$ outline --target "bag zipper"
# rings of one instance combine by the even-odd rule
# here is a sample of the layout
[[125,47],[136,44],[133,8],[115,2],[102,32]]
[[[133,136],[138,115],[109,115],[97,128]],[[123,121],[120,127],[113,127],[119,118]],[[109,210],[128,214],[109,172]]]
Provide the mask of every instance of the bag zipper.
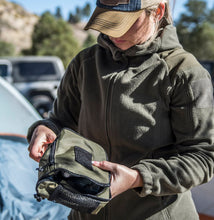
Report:
[[54,142],[52,144],[50,151],[49,159],[49,163],[50,165],[54,165],[55,163],[55,157],[54,157],[56,149],[56,143],[58,139],[57,137]]
[[57,137],[51,145],[50,148],[49,162],[45,165],[43,167],[37,168],[35,169],[41,172],[43,172],[46,167],[51,166],[55,164],[55,157],[54,157],[56,149],[56,143],[58,138]]

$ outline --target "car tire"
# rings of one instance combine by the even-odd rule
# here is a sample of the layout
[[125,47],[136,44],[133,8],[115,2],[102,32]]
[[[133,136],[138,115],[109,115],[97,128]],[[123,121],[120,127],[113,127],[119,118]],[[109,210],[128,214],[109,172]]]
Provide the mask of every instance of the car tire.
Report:
[[30,100],[30,101],[34,107],[43,118],[46,118],[48,114],[48,113],[51,109],[52,108],[53,100],[51,97],[44,95],[35,95],[37,96],[33,96]]

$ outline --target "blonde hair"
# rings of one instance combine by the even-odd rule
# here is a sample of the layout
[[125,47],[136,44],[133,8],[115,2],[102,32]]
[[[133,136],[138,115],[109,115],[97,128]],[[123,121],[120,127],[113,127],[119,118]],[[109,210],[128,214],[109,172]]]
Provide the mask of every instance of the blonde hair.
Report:
[[[159,28],[161,28],[168,24],[172,24],[173,23],[172,19],[170,6],[169,1],[170,0],[153,0],[153,4],[152,5],[147,7],[146,9],[145,7],[145,10],[148,16],[152,15],[150,14],[156,13],[156,11],[158,8],[160,3],[164,3],[165,5],[165,10],[163,18],[159,21]],[[149,0],[144,0],[144,2],[151,1]]]
[[[152,36],[147,42],[149,43],[153,41],[156,38],[166,25],[171,24],[173,23],[172,19],[170,6],[169,1],[171,0],[143,0],[145,4],[149,4],[150,2],[150,6],[149,6],[144,9],[146,14],[149,18],[154,19],[155,16],[154,32]],[[161,2],[165,4],[165,11],[163,17],[159,20],[156,15],[157,10]]]

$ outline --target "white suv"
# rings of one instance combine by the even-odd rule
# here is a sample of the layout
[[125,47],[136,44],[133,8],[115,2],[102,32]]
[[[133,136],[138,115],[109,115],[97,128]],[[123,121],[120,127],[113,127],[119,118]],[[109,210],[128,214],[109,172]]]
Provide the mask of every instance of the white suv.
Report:
[[25,56],[21,57],[8,57],[0,60],[0,76],[2,76],[12,83],[16,89],[20,91],[32,104],[44,118],[52,106],[53,100],[55,99],[56,95],[57,88],[62,77],[64,72],[64,67],[62,62],[60,58],[51,56]]

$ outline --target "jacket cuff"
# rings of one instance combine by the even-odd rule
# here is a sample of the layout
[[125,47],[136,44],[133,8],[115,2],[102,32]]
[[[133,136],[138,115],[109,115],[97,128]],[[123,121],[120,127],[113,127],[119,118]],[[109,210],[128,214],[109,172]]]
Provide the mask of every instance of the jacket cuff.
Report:
[[30,126],[28,130],[27,136],[27,140],[29,144],[34,130],[37,126],[42,125],[43,125],[49,128],[50,129],[57,135],[60,133],[61,128],[55,124],[52,120],[48,119],[43,119],[45,120],[41,120],[37,121]]
[[152,193],[153,185],[153,179],[151,173],[150,173],[148,168],[144,165],[143,164],[140,164],[136,165],[130,168],[140,171],[139,172],[142,178],[143,182],[143,187],[135,188],[134,190],[140,197],[144,197],[151,194]]

